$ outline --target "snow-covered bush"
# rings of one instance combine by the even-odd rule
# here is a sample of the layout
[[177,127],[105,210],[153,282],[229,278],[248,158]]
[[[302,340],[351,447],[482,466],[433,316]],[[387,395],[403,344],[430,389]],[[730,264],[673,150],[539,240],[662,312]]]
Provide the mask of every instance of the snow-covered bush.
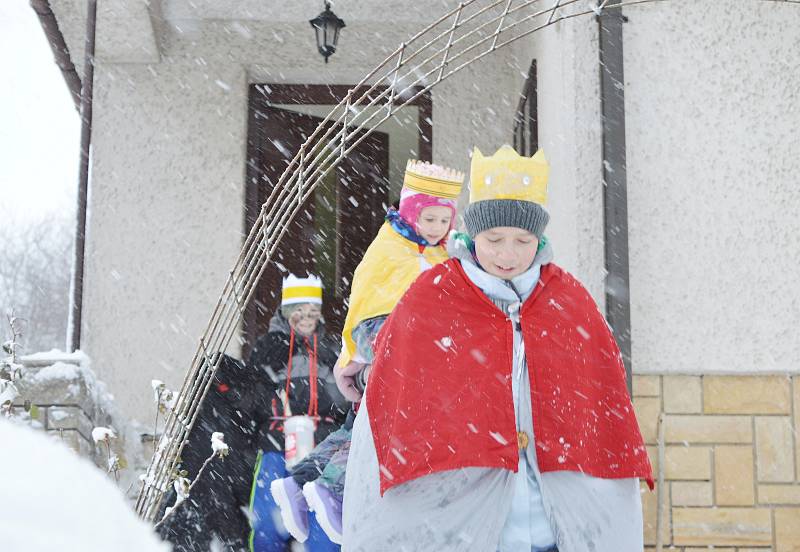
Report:
[[13,412],[13,404],[19,395],[19,392],[15,383],[21,376],[23,372],[23,366],[18,362],[17,357],[18,351],[20,347],[19,338],[21,335],[21,320],[14,316],[13,311],[7,314],[8,325],[10,329],[11,339],[2,343],[3,354],[8,355],[0,358],[0,410],[5,417],[10,417]]
[[117,438],[116,433],[110,428],[99,426],[101,427],[95,427],[92,431],[92,438],[95,444],[104,443],[107,451],[107,473],[114,475],[115,481],[119,481],[120,460],[119,457],[111,452],[111,441]]
[[154,440],[158,440],[158,425],[159,415],[162,414],[166,417],[169,412],[175,408],[177,401],[178,394],[174,391],[167,388],[165,382],[155,379],[151,381],[151,386],[153,390],[156,404],[156,411],[153,435]]
[[204,462],[193,480],[189,480],[185,471],[180,472],[174,477],[173,486],[176,492],[176,499],[174,504],[166,509],[163,518],[154,526],[157,528],[168,518],[172,515],[177,508],[189,497],[192,489],[201,478],[203,473],[212,460],[216,458],[224,459],[230,452],[229,446],[224,442],[224,434],[221,432],[212,432],[211,443],[212,453]]

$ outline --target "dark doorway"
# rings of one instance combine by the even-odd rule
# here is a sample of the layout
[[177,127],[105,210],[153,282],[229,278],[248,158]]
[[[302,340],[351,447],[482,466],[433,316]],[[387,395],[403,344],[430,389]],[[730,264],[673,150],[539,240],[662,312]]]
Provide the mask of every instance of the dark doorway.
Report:
[[[340,333],[344,320],[353,272],[383,222],[389,199],[389,134],[373,130],[318,187],[291,224],[257,286],[253,298],[247,306],[244,317],[242,356],[246,359],[256,338],[267,331],[270,318],[279,305],[282,279],[288,272],[318,274],[324,283],[323,310],[328,332]],[[255,84],[250,86],[245,231],[249,232],[260,210],[288,163],[308,136],[312,134],[322,118],[301,112],[307,106],[337,105],[352,87],[341,85]],[[430,93],[426,91],[408,105],[417,106],[418,158],[432,161],[432,105]],[[384,89],[376,86],[375,93],[379,94]]]
[[[255,295],[246,312],[246,328],[247,342],[267,331],[269,320],[280,303],[282,278],[291,272],[298,275],[315,274],[321,277],[324,286],[323,313],[329,331],[340,332],[346,313],[345,301],[349,293],[352,274],[382,223],[382,216],[388,206],[389,136],[385,133],[373,130],[318,186],[291,223],[276,252],[257,285]],[[256,189],[253,197],[258,209],[273,191],[273,187],[299,148],[324,119],[275,107],[263,107],[253,117],[249,142],[254,155],[248,164],[260,174],[254,181],[247,179]]]

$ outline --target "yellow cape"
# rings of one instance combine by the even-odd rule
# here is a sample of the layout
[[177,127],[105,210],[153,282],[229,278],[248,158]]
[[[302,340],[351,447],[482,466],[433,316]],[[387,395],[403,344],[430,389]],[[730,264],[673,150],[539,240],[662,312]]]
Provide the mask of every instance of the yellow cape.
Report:
[[351,332],[360,322],[379,316],[385,316],[389,314],[412,283],[423,271],[422,257],[432,266],[446,261],[448,257],[443,246],[425,247],[424,253],[420,254],[419,245],[399,235],[387,221],[381,228],[354,272],[348,311],[343,329],[343,348],[341,358],[341,366],[345,366],[352,358],[357,350]]

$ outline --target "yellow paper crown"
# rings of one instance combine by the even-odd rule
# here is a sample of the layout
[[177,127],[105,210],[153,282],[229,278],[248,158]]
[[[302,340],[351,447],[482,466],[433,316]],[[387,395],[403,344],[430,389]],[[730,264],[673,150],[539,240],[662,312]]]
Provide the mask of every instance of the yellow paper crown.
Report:
[[474,148],[471,163],[470,186],[470,203],[486,200],[499,199],[512,199],[533,202],[545,206],[547,199],[547,185],[549,174],[549,166],[543,150],[539,149],[533,157],[520,156],[510,145],[503,145],[493,156],[485,157],[478,148]]
[[409,190],[447,199],[454,199],[458,197],[464,180],[464,174],[456,170],[425,162],[414,160],[408,160],[403,186]]

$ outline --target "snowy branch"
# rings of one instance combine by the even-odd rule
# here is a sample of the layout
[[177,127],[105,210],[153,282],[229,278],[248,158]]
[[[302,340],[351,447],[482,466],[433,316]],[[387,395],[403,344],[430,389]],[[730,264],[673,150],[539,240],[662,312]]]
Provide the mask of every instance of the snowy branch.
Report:
[[19,395],[15,382],[21,375],[23,370],[23,366],[17,362],[17,351],[20,347],[18,340],[22,333],[20,327],[21,320],[15,316],[13,310],[6,314],[8,323],[12,336],[11,340],[7,341],[2,344],[3,351],[9,356],[0,361],[0,410],[9,418],[13,411],[13,402]]
[[103,442],[106,446],[107,452],[107,474],[114,474],[115,481],[119,482],[119,476],[120,462],[119,458],[116,454],[112,454],[111,450],[110,441],[116,438],[116,435],[112,429],[100,426],[101,427],[95,427],[92,431],[92,437],[95,443]]
[[166,509],[163,517],[154,527],[156,529],[162,525],[190,495],[192,490],[200,479],[207,466],[217,457],[223,458],[229,454],[229,447],[224,441],[224,434],[220,432],[213,432],[211,437],[212,453],[204,462],[191,484],[187,478],[180,476],[175,479],[173,486],[176,492],[176,500],[173,506]]

